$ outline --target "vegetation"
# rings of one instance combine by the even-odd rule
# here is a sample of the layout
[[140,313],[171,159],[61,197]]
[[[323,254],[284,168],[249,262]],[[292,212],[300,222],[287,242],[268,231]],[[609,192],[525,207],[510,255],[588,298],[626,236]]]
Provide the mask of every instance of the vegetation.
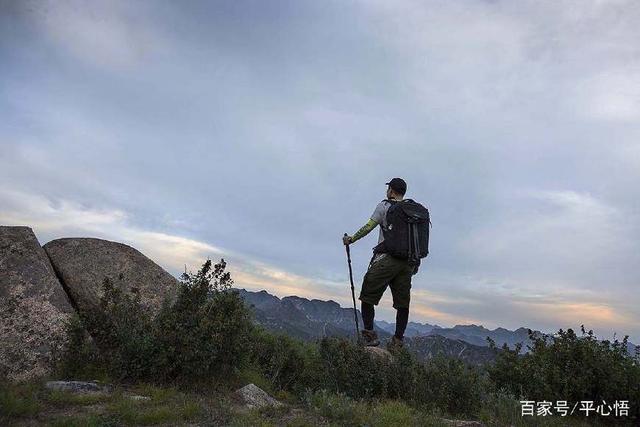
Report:
[[[232,280],[222,260],[214,265],[208,260],[197,273],[183,275],[177,299],[172,305],[167,301],[154,319],[146,315],[137,294],[124,294],[106,280],[100,309],[93,318],[75,318],[68,325],[70,337],[68,348],[59,358],[59,377],[79,379],[104,379],[120,384],[113,394],[74,395],[67,393],[46,391],[41,384],[0,386],[0,422],[24,418],[37,419],[46,411],[52,425],[136,425],[171,424],[189,421],[220,425],[363,425],[382,426],[405,425],[443,425],[443,418],[478,419],[490,425],[565,425],[585,421],[585,417],[521,417],[520,400],[550,401],[613,400],[625,399],[640,403],[640,359],[626,354],[626,341],[599,342],[590,331],[578,336],[572,331],[561,331],[555,336],[531,337],[533,344],[527,355],[503,347],[494,366],[484,367],[470,366],[459,360],[437,357],[422,363],[406,350],[395,350],[392,359],[377,357],[359,346],[344,339],[327,338],[314,343],[304,343],[285,336],[275,335],[252,325],[250,313],[237,293],[231,289]],[[254,383],[288,404],[284,407],[249,411],[240,407],[229,397],[231,391],[250,382]],[[638,419],[638,405],[631,403],[629,417],[623,420],[634,424]],[[150,400],[132,400],[131,394],[149,396]]]
[[[205,405],[201,398],[172,389],[145,385],[137,386],[126,391],[118,387],[113,393],[96,393],[78,394],[71,392],[47,390],[41,382],[0,386],[0,409],[0,425],[11,425],[13,421],[29,418],[50,426],[96,426],[149,425],[164,423],[178,424],[201,418],[205,412]],[[148,399],[136,400],[131,397],[143,392]]]
[[[627,351],[628,335],[621,341],[598,341],[592,330],[586,331],[582,325],[580,337],[571,328],[565,331],[561,330],[555,335],[547,335],[537,336],[530,331],[529,336],[533,343],[528,354],[519,355],[520,346],[513,350],[504,346],[498,356],[496,363],[488,368],[489,375],[494,384],[528,400],[543,401],[560,401],[578,402],[590,400],[596,403],[624,400],[635,403],[630,409],[629,415],[640,419],[640,358],[636,355],[629,355]],[[496,343],[489,342],[494,348]]]
[[[180,380],[185,382],[224,375],[242,365],[249,351],[249,339],[252,329],[250,316],[241,298],[230,288],[233,282],[223,260],[214,267],[209,259],[196,274],[185,273],[181,278],[179,291],[175,302],[165,301],[158,315],[152,319],[142,307],[139,294],[128,295],[115,287],[107,278],[104,282],[100,308],[89,316],[73,318],[68,327],[70,339],[66,351],[60,357],[60,375],[77,378],[94,378],[103,374],[117,380],[150,380],[164,382]],[[86,332],[91,332],[92,340]]]

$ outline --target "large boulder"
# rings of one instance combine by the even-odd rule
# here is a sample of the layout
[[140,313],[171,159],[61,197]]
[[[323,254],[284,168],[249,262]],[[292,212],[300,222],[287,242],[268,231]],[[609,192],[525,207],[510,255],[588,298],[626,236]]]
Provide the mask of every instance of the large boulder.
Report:
[[43,246],[58,276],[62,282],[69,296],[81,314],[89,316],[98,309],[103,292],[103,282],[108,278],[115,287],[128,294],[138,293],[143,307],[153,315],[157,313],[165,298],[174,299],[178,289],[178,282],[174,277],[137,250],[125,244],[92,238],[62,238],[50,242]]
[[65,335],[65,324],[74,311],[61,284],[56,277],[48,258],[31,229],[27,227],[0,226],[0,377],[5,377],[11,380],[24,380],[45,375],[50,372],[53,356],[64,345]]

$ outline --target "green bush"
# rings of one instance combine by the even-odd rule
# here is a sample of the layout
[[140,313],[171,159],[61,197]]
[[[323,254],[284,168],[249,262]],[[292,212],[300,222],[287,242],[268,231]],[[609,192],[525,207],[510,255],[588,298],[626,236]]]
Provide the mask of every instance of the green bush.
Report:
[[321,359],[325,378],[325,385],[328,390],[344,393],[352,398],[362,398],[383,397],[387,395],[388,369],[387,362],[379,357],[374,357],[360,346],[344,339],[326,338],[319,342]]
[[438,358],[422,363],[406,350],[394,352],[392,360],[373,355],[360,346],[344,339],[336,338],[325,338],[314,344],[308,344],[286,337],[260,332],[253,337],[251,363],[270,383],[274,390],[288,390],[300,396],[324,390],[329,393],[347,396],[351,399],[399,399],[418,407],[427,407],[454,414],[473,414],[477,412],[479,404],[492,387],[485,375],[477,368],[470,367],[458,360]]
[[233,282],[229,273],[225,272],[226,264],[224,260],[212,267],[209,259],[196,274],[183,274],[181,287],[176,303],[171,305],[165,303],[155,322],[158,367],[164,379],[187,378],[200,378],[227,374],[232,370],[242,365],[248,353],[252,327],[250,315],[237,291],[230,289]]
[[[552,401],[561,400],[576,402],[583,400],[601,401],[630,400],[630,418],[638,417],[640,396],[640,358],[626,354],[627,336],[620,342],[598,341],[590,330],[578,336],[571,330],[561,330],[554,336],[529,334],[532,344],[529,354],[521,355],[519,346],[512,350],[505,346],[498,353],[496,363],[486,368],[470,366],[459,360],[439,356],[422,363],[405,349],[394,351],[391,359],[374,355],[359,345],[342,338],[325,338],[315,343],[305,343],[289,337],[271,334],[251,324],[250,313],[238,293],[231,289],[232,279],[223,260],[213,266],[209,259],[197,273],[182,275],[177,297],[173,305],[166,301],[153,319],[142,310],[138,293],[125,294],[106,281],[100,307],[92,318],[73,318],[68,325],[69,343],[59,365],[68,377],[93,379],[105,371],[114,379],[141,380],[153,382],[190,382],[222,378],[233,383],[241,379],[251,379],[271,392],[300,399],[331,420],[347,423],[371,422],[371,405],[384,401],[390,410],[379,412],[375,418],[392,424],[399,420],[418,420],[424,412],[479,418],[491,423],[516,424],[521,421],[518,400]],[[17,413],[33,410],[27,400],[5,393],[0,393],[0,401]],[[151,419],[167,415],[159,412],[148,415]]]
[[142,308],[139,293],[135,291],[129,295],[116,288],[107,277],[103,283],[103,295],[100,301],[100,308],[92,312],[91,316],[82,317],[82,321],[100,349],[99,357],[110,374],[117,379],[150,378],[155,372],[155,363],[156,345],[152,320],[147,311]]
[[[627,353],[627,336],[621,341],[598,341],[591,330],[587,332],[582,325],[580,337],[571,328],[565,331],[561,329],[557,334],[537,336],[530,331],[529,336],[532,342],[529,354],[519,355],[520,347],[511,350],[504,346],[494,365],[488,368],[490,377],[497,387],[505,389],[522,399],[538,401],[550,401],[565,400],[571,402],[590,400],[595,402],[596,406],[603,401],[629,400],[631,402],[640,402],[640,360]],[[640,416],[640,408],[632,403],[629,416]]]
[[309,388],[316,388],[322,385],[324,377],[320,358],[319,347],[315,344],[302,342],[283,335],[277,335],[269,333],[260,328],[256,328],[251,339],[251,354],[250,358],[251,366],[256,368],[270,383],[273,391],[288,391],[296,393],[300,393]]
[[[242,364],[248,352],[249,337],[252,330],[250,315],[238,293],[230,288],[233,282],[229,273],[225,272],[226,264],[223,260],[213,266],[208,259],[196,274],[185,273],[181,278],[180,285],[175,303],[164,302],[158,315],[153,318],[142,308],[139,293],[127,294],[116,288],[107,278],[103,284],[103,295],[100,302],[100,308],[89,316],[73,319],[67,326],[70,340],[58,363],[60,373],[65,376],[74,376],[90,370],[91,366],[101,366],[115,379],[160,381],[205,379],[219,375],[225,375]],[[86,335],[85,330],[90,332],[92,340]]]
[[77,380],[92,380],[99,379],[104,381],[108,380],[108,370],[102,365],[104,364],[94,340],[88,335],[85,323],[78,314],[74,314],[67,322],[66,326],[67,336],[67,342],[61,354],[54,355],[57,364],[56,371],[57,376],[61,378],[73,378]]

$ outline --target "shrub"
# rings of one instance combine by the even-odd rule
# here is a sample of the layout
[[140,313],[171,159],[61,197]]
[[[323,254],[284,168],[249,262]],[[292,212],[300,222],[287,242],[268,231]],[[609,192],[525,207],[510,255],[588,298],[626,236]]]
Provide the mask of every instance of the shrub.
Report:
[[100,308],[81,318],[100,350],[99,358],[108,371],[116,378],[148,378],[154,375],[155,368],[154,358],[156,350],[152,320],[147,311],[142,308],[139,293],[135,291],[128,295],[115,286],[109,279],[105,278],[103,285],[103,295],[100,301]]
[[323,378],[323,387],[331,391],[344,394],[352,398],[400,399],[416,406],[425,406],[454,414],[475,414],[486,393],[492,388],[480,369],[469,366],[459,360],[438,357],[422,363],[406,350],[396,351],[391,361],[372,355],[361,347],[344,339],[328,338],[319,342]]
[[[488,369],[490,377],[497,386],[507,390],[523,399],[539,401],[543,400],[550,401],[564,400],[572,402],[591,400],[598,404],[603,401],[612,402],[619,400],[640,401],[640,360],[627,354],[627,336],[621,341],[598,341],[591,330],[587,332],[582,325],[580,337],[571,328],[565,331],[561,330],[555,335],[546,335],[538,336],[530,331],[529,336],[532,342],[529,354],[518,355],[520,348],[509,350],[505,345],[498,355],[496,363]],[[637,405],[631,405],[630,416],[640,416],[640,409]]]
[[97,379],[106,380],[108,376],[108,370],[104,368],[102,360],[94,341],[87,332],[85,323],[78,314],[73,314],[66,323],[66,331],[67,341],[60,354],[53,355],[56,361],[56,373],[59,378],[72,378],[80,380],[93,380]]
[[260,328],[256,328],[251,339],[251,352],[250,361],[252,366],[259,370],[262,375],[271,383],[272,388],[276,391],[282,390],[300,393],[309,388],[316,388],[323,385],[324,375],[318,346],[315,344],[302,342],[287,336],[268,333]]
[[200,270],[195,274],[185,273],[182,277],[180,292],[174,305],[165,304],[156,319],[156,329],[159,367],[165,379],[184,378],[198,378],[225,374],[234,368],[239,367],[246,358],[249,348],[249,337],[252,330],[250,314],[243,301],[236,291],[231,289],[232,281],[230,274],[225,271],[226,263],[222,260],[212,268],[211,261],[207,260]]
[[322,361],[325,378],[325,385],[329,390],[343,393],[354,398],[386,397],[389,370],[386,361],[372,355],[365,351],[362,347],[344,339],[332,338],[325,338],[319,342],[320,352],[320,357]]
[[[248,339],[252,327],[249,313],[237,292],[230,289],[233,282],[229,273],[225,272],[226,264],[223,260],[213,266],[208,259],[196,274],[185,273],[182,277],[176,301],[172,304],[165,300],[159,313],[155,318],[151,318],[141,306],[139,293],[126,294],[113,286],[109,280],[105,280],[99,309],[90,316],[73,319],[68,325],[69,342],[59,362],[60,371],[67,374],[79,373],[92,364],[103,366],[113,378],[158,381],[204,379],[217,375],[224,375],[242,364],[248,350]],[[86,335],[85,330],[89,331],[99,350],[92,346],[91,340]]]
[[421,378],[423,388],[420,392],[420,400],[432,407],[441,409],[451,414],[475,415],[480,408],[480,404],[484,396],[493,388],[479,368],[467,365],[459,359],[447,358],[443,356],[439,356],[428,361],[424,366],[425,372]]

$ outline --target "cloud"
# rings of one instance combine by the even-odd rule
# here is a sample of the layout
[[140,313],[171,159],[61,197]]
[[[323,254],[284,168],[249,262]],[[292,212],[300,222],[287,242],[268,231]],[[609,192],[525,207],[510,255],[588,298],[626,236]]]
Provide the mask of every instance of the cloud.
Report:
[[211,245],[191,239],[158,232],[149,231],[130,226],[127,222],[128,215],[121,210],[104,210],[87,207],[65,200],[52,199],[36,194],[30,194],[9,190],[1,190],[0,196],[3,206],[0,216],[0,222],[6,225],[26,225],[32,227],[43,243],[54,238],[65,237],[94,237],[114,240],[130,244],[149,256],[161,265],[174,273],[181,271],[185,265],[196,266],[207,258],[223,254],[222,250]]
[[630,122],[637,121],[640,117],[640,68],[630,68],[629,69],[613,70],[595,76],[577,85],[575,98],[580,101],[585,107],[577,106],[592,118],[603,120],[610,120],[620,122]]
[[254,290],[266,289],[280,296],[285,296],[294,294],[310,298],[329,299],[338,299],[344,304],[348,302],[348,294],[336,297],[337,288],[345,288],[343,283],[317,280],[290,273],[242,255],[193,239],[138,228],[128,223],[128,215],[121,211],[99,210],[82,206],[66,200],[55,200],[39,195],[7,190],[0,190],[0,199],[4,208],[0,212],[0,222],[4,225],[26,225],[32,227],[43,244],[52,239],[64,237],[96,237],[126,243],[141,251],[163,267],[177,275],[185,269],[190,272],[198,269],[204,260],[224,258],[230,261],[229,268],[236,286]]
[[26,17],[42,31],[55,47],[69,54],[81,62],[101,68],[114,69],[127,69],[148,59],[151,53],[158,50],[162,45],[162,41],[149,30],[153,27],[144,19],[147,14],[140,2],[132,9],[132,4],[118,0],[106,2],[89,2],[70,0],[61,2],[52,1],[38,2],[25,1],[20,8],[21,15]]
[[532,287],[545,289],[557,287],[559,282],[573,288],[599,289],[608,293],[629,291],[637,277],[631,270],[624,269],[620,271],[618,267],[637,258],[638,243],[634,236],[629,220],[638,216],[634,212],[621,209],[607,203],[591,194],[567,190],[520,190],[511,199],[510,206],[496,216],[491,223],[475,231],[461,242],[461,248],[468,256],[477,260],[478,268],[491,268],[502,280],[507,279],[523,284],[530,283]]
[[[415,308],[412,319],[453,323],[466,321],[501,326],[563,327],[562,313],[592,313],[603,330],[629,318],[640,301],[637,285],[640,250],[638,92],[640,3],[632,1],[590,2],[579,8],[563,2],[509,1],[433,2],[363,2],[341,3],[293,2],[194,2],[184,5],[137,2],[81,3],[3,2],[0,18],[0,93],[0,180],[2,217],[15,223],[34,224],[40,238],[83,233],[132,242],[175,273],[197,266],[206,255],[227,257],[239,283],[280,293],[337,299],[345,306],[351,305],[341,234],[359,229],[384,194],[384,181],[401,175],[409,182],[409,196],[430,206],[433,219],[431,254],[414,280]],[[354,274],[358,287],[374,244],[373,234],[353,247]],[[395,316],[386,299],[378,312],[387,318]],[[606,306],[622,317],[607,317]]]

